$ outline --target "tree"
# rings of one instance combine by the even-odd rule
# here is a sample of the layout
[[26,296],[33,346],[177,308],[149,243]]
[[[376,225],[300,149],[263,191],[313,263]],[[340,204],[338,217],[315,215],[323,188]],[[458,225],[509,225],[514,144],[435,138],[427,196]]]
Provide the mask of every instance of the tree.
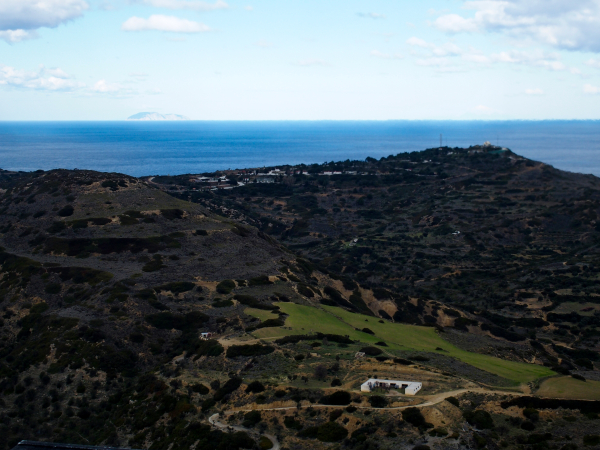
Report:
[[324,365],[320,364],[314,368],[314,377],[320,380],[323,380],[327,375],[327,369]]

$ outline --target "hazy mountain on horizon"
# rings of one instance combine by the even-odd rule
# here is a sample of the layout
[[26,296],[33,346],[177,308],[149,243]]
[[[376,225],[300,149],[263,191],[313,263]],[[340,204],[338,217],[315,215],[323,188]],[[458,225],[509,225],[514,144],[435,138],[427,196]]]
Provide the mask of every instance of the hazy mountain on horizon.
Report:
[[128,117],[127,121],[128,120],[153,121],[163,121],[186,120],[190,120],[188,117],[180,115],[174,114],[165,114],[165,115],[154,112],[141,112]]

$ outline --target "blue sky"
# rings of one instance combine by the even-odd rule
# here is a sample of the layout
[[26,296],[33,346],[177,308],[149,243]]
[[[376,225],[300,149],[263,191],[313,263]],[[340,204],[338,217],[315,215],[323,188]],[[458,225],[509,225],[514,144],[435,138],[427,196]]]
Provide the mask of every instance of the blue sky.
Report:
[[422,2],[391,0],[279,0],[0,0],[0,120],[120,120],[141,111],[182,114],[196,120],[326,120],[453,119],[600,119],[600,0],[441,0]]

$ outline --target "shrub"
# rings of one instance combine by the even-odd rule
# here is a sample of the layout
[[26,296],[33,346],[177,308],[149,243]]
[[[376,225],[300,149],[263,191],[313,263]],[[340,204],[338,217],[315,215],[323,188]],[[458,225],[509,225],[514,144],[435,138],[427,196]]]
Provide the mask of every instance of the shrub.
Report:
[[358,409],[354,406],[349,406],[344,409],[349,413],[352,413],[356,411]]
[[372,407],[377,408],[383,408],[388,405],[387,404],[387,400],[385,398],[385,397],[374,395],[369,398],[369,401]]
[[262,419],[260,411],[252,411],[250,412],[249,412],[244,415],[244,419],[242,425],[245,427],[249,428],[253,427],[259,423]]
[[449,434],[448,433],[447,429],[439,427],[430,431],[429,434],[434,437],[445,437]]
[[371,329],[364,327],[361,331],[368,334],[373,335],[375,334]]
[[600,436],[598,435],[587,435],[583,437],[583,444],[587,446],[596,446],[600,444]]
[[445,399],[447,401],[453,405],[457,407],[461,406],[460,405],[460,403],[458,399],[454,397],[449,397]]
[[329,416],[329,421],[332,422],[336,420],[342,416],[343,412],[341,409],[337,409],[337,410],[332,411]]
[[184,214],[184,211],[180,209],[161,209],[160,211],[163,217],[164,217],[169,220],[182,219]]
[[307,286],[302,284],[298,284],[297,287],[298,293],[304,296],[309,298],[313,298],[314,296],[314,292]]
[[351,394],[345,391],[340,390],[333,393],[329,395],[323,396],[319,401],[320,404],[329,405],[333,405],[340,406],[349,405],[351,401]]
[[348,431],[341,425],[335,422],[328,422],[318,427],[317,434],[317,440],[324,442],[337,442],[347,437]]
[[73,206],[69,205],[67,205],[61,209],[57,212],[58,215],[62,217],[67,217],[73,215],[74,211],[74,210]]
[[269,285],[274,283],[270,281],[268,276],[264,275],[256,277],[250,279],[248,283],[249,286],[254,286]]
[[226,295],[231,293],[231,292],[236,286],[235,282],[232,280],[223,280],[218,284],[216,288],[217,292],[221,293]]
[[141,344],[145,340],[145,336],[143,334],[139,333],[133,333],[129,335],[129,340],[134,343]]
[[413,361],[401,358],[395,358],[393,359],[394,363],[405,365],[410,365],[414,364]]
[[526,431],[532,431],[535,429],[535,425],[530,421],[526,421],[521,424],[521,429],[525,430]]
[[284,420],[284,424],[287,428],[291,429],[300,430],[302,429],[302,424],[298,421],[295,420],[293,416],[285,416]]
[[337,378],[333,380],[332,379],[331,385],[332,387],[341,386],[342,384],[341,380]]
[[464,411],[463,416],[468,423],[480,429],[489,429],[493,428],[494,424],[493,420],[491,416],[487,411],[479,410],[473,411]]
[[259,446],[260,450],[269,450],[273,448],[273,443],[265,436],[261,436],[259,440]]
[[422,430],[434,427],[431,424],[426,422],[424,417],[419,409],[414,407],[410,407],[402,411],[403,420],[418,428]]
[[233,345],[228,348],[226,354],[227,358],[234,358],[239,356],[243,356],[247,357],[264,355],[272,353],[275,349],[271,346],[264,346],[260,344],[253,344],[251,345]]
[[369,356],[377,356],[382,354],[383,352],[382,350],[376,347],[368,346],[369,347],[364,347],[359,350]]
[[259,381],[253,381],[247,386],[246,391],[248,393],[259,393],[265,391],[265,388],[263,384]]
[[229,379],[225,384],[216,391],[213,397],[215,401],[219,401],[223,399],[227,395],[237,390],[242,383],[242,379],[237,377]]
[[175,294],[183,293],[191,291],[195,286],[195,284],[191,282],[171,282],[154,288],[155,292],[169,291]]
[[581,375],[577,374],[571,374],[571,377],[578,380],[586,382],[586,378]]
[[223,308],[233,306],[233,301],[229,299],[224,299],[226,300],[220,300],[213,302],[212,306],[215,308]]
[[202,384],[198,383],[195,384],[190,386],[190,387],[192,391],[200,394],[201,395],[205,395],[209,393],[209,388]]
[[52,283],[48,285],[47,285],[45,289],[45,292],[49,294],[57,294],[61,292],[62,285],[58,283]]

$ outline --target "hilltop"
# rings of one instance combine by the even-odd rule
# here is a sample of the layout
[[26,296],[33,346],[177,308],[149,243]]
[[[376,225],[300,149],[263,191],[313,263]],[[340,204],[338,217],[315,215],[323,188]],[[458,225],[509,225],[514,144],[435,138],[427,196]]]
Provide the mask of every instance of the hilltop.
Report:
[[[600,430],[598,401],[579,402],[568,399],[600,400],[600,381],[598,345],[600,249],[600,180],[592,176],[567,173],[491,145],[466,148],[439,148],[382,158],[304,166],[286,166],[171,177],[134,177],[90,171],[0,172],[0,430],[8,448],[21,438],[157,449],[180,448],[212,449],[269,448],[264,433],[286,448],[326,448],[335,441],[344,449],[411,447],[427,432],[433,445],[506,446],[589,443]],[[373,377],[423,381],[423,389],[416,398],[390,392],[361,394],[359,384]],[[213,413],[234,411],[219,419],[247,430],[229,434],[208,424]],[[531,442],[519,432],[535,430],[541,441]],[[535,396],[520,400],[514,393]],[[398,408],[379,412],[382,406]]]

